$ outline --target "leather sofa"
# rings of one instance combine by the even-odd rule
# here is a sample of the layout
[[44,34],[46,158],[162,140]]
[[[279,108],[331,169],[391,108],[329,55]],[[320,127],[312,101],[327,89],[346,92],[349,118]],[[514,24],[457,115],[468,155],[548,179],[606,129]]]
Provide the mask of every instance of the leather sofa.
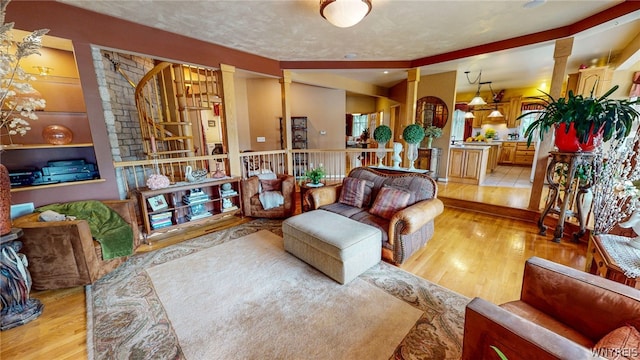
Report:
[[[116,268],[125,261],[127,257],[122,257],[106,260],[102,259],[102,249],[99,243],[93,239],[89,225],[86,220],[57,221],[43,222],[38,220],[39,213],[34,213],[14,219],[13,226],[22,229],[25,234],[19,239],[23,244],[21,252],[26,255],[29,262],[28,268],[32,278],[32,289],[37,290],[45,290],[63,288],[91,284]],[[115,211],[133,228],[134,249],[140,245],[140,239],[134,200],[110,200],[101,202]]]
[[[543,259],[534,257],[526,261],[520,299],[499,306],[476,297],[466,306],[462,360],[499,359],[491,345],[503,352],[509,360],[528,359],[588,359],[601,358],[593,354],[605,354],[604,350],[593,350],[595,346],[601,349],[601,340],[621,328],[632,325],[637,329],[640,324],[640,291],[622,284]],[[613,345],[608,351],[635,352],[639,351],[626,345]]]
[[292,175],[282,174],[277,174],[276,178],[280,183],[281,192],[284,199],[284,205],[269,209],[264,209],[259,198],[260,194],[260,180],[258,176],[252,176],[241,181],[241,195],[243,203],[243,211],[245,216],[253,217],[272,218],[286,218],[292,216],[295,210],[295,179]]
[[[377,170],[360,166],[350,171],[348,177],[366,180],[372,184],[371,193],[361,208],[345,205],[339,201],[343,185],[341,184],[312,189],[305,193],[303,201],[308,204],[310,210],[321,209],[333,212],[380,229],[382,233],[382,258],[394,264],[402,264],[414,253],[424,247],[434,234],[434,219],[444,211],[443,203],[437,197],[437,184],[432,178],[425,174],[387,170]],[[383,186],[390,186],[404,189],[412,194],[406,207],[399,209],[388,219],[372,214],[369,210]]]

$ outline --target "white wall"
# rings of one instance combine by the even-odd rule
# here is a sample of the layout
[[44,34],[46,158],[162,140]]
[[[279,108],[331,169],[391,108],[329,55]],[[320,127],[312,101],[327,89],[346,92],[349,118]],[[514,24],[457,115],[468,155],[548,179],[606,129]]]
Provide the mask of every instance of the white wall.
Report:
[[[346,100],[346,90],[331,89],[295,83],[291,85],[291,116],[306,116],[308,119],[308,147],[311,149],[344,149],[346,132],[345,130]],[[320,134],[321,131],[326,131],[325,135]]]
[[240,151],[251,148],[250,135],[251,135],[250,128],[247,89],[247,84],[246,79],[236,77],[234,79],[235,96],[236,106],[237,122],[239,147]]

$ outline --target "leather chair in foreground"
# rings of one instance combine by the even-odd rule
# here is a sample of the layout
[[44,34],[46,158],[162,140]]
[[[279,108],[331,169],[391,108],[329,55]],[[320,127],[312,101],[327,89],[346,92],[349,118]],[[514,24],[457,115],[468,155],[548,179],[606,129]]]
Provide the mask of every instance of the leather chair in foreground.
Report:
[[[491,345],[501,350],[509,360],[528,359],[597,359],[597,355],[638,354],[640,335],[636,330],[640,324],[640,291],[630,287],[544,259],[533,257],[526,262],[520,299],[498,306],[476,297],[467,305],[465,318],[462,360],[499,359]],[[626,357],[609,357],[617,359]]]
[[[19,239],[23,244],[21,252],[26,255],[29,262],[28,268],[32,278],[32,289],[37,290],[49,290],[91,284],[116,268],[125,261],[127,257],[120,257],[103,261],[101,245],[93,239],[88,222],[84,220],[42,222],[38,220],[39,212],[16,218],[12,226],[23,229],[24,235]],[[102,202],[116,212],[131,226],[133,231],[134,249],[140,244],[135,204],[133,200],[111,200]]]

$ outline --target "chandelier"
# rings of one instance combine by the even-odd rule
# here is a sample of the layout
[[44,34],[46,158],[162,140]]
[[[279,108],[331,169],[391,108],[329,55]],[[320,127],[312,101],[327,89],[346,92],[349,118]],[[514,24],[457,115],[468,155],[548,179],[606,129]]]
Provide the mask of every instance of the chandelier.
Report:
[[465,71],[465,74],[470,85],[471,84],[477,84],[477,89],[476,93],[474,97],[467,105],[472,106],[487,105],[486,101],[480,96],[480,90],[482,85],[488,85],[491,92],[494,103],[494,110],[487,116],[491,118],[496,117],[503,117],[503,114],[501,114],[497,107],[497,102],[499,102],[504,94],[504,90],[497,94],[493,90],[491,85],[492,83],[491,81],[487,81],[483,82],[481,79],[482,72],[480,71],[476,79],[473,81],[470,80],[469,75],[470,71]]
[[343,28],[350,27],[358,23],[371,11],[372,5],[371,0],[320,0],[320,15],[335,26]]

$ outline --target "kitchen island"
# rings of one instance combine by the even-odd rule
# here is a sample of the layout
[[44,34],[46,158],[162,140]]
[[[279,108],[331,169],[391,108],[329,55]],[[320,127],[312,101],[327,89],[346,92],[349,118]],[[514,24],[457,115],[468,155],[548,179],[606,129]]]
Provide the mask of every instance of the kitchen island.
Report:
[[466,145],[466,144],[452,145],[450,148],[448,172],[448,181],[469,184],[474,184],[479,185],[484,182],[486,173],[490,150],[491,146],[471,143]]

